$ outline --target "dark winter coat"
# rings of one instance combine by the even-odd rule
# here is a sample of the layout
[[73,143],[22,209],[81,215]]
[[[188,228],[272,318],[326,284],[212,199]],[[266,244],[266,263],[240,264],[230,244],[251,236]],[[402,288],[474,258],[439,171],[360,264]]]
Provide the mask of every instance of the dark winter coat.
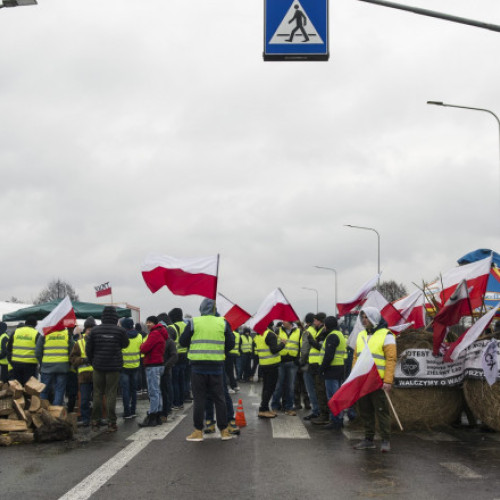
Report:
[[121,371],[123,366],[123,360],[122,349],[126,348],[129,344],[129,339],[125,329],[115,324],[104,323],[93,328],[86,338],[86,354],[89,361],[95,370],[108,372]]

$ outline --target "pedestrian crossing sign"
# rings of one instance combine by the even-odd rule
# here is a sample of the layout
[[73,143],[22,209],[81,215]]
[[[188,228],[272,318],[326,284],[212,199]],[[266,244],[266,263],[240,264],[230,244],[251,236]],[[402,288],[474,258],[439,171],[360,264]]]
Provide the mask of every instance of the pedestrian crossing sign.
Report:
[[319,60],[326,61],[329,57],[328,32],[328,0],[264,0],[265,6],[264,41],[264,61],[283,60]]

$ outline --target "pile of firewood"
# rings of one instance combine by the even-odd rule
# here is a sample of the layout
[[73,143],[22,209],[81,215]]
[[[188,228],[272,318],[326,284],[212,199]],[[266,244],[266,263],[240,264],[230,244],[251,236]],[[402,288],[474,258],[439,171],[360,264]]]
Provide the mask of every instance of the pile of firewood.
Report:
[[62,406],[51,406],[48,400],[40,399],[40,395],[46,386],[32,376],[23,387],[16,379],[0,385],[0,446],[8,446],[15,443],[27,443],[71,439],[76,428],[76,414],[68,415],[66,409]]

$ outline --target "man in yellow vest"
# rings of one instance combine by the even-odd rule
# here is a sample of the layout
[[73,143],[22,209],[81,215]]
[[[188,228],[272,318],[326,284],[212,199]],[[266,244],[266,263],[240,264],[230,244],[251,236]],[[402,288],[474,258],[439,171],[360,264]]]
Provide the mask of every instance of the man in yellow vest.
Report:
[[49,400],[49,394],[52,389],[53,397],[52,404],[56,406],[62,406],[64,403],[64,397],[66,389],[68,373],[70,368],[69,360],[69,356],[74,344],[73,337],[66,328],[64,330],[52,332],[46,335],[40,335],[37,341],[35,354],[40,363],[41,380],[46,386],[41,395],[41,399]]
[[89,427],[91,415],[90,402],[92,400],[93,380],[93,369],[86,356],[86,339],[92,328],[96,326],[96,320],[91,316],[84,321],[84,331],[80,339],[74,343],[73,349],[70,355],[70,362],[77,371],[80,396],[80,402],[81,424],[84,427]]
[[175,337],[173,337],[176,346],[178,357],[176,362],[172,369],[172,381],[173,393],[172,410],[180,410],[184,409],[184,396],[187,391],[186,383],[186,372],[188,369],[188,356],[187,358],[188,348],[180,346],[179,341],[180,337],[184,331],[186,324],[183,320],[183,312],[181,308],[174,308],[167,314],[175,329]]
[[244,327],[240,336],[240,368],[239,379],[243,382],[251,382],[251,368],[252,346],[253,340],[250,334],[250,330],[248,327]]
[[287,341],[278,337],[273,330],[273,322],[271,322],[265,332],[261,335],[258,334],[254,337],[255,351],[259,357],[259,363],[262,375],[263,381],[261,400],[258,413],[258,417],[263,418],[275,418],[278,414],[269,408],[269,403],[276,388],[279,374],[279,367],[281,360],[280,352],[285,349]]
[[354,356],[353,367],[362,350],[366,347],[365,341],[371,352],[380,375],[384,382],[383,388],[368,394],[358,400],[358,405],[365,430],[365,439],[356,445],[355,449],[363,450],[376,448],[374,440],[376,421],[378,422],[379,430],[382,439],[381,452],[390,452],[391,419],[388,402],[383,391],[391,391],[397,359],[397,352],[394,336],[387,328],[387,324],[377,309],[373,307],[365,307],[360,312],[361,321],[365,329],[358,334]]
[[304,367],[303,376],[304,383],[309,399],[311,407],[311,413],[304,417],[304,420],[309,420],[319,417],[319,409],[314,380],[314,367],[311,367],[311,362],[315,360],[314,356],[310,356],[311,348],[309,341],[310,336],[316,336],[317,332],[313,325],[314,321],[314,314],[310,312],[306,314],[304,321],[304,330],[302,338],[302,350],[303,358],[306,363]]
[[143,340],[141,334],[135,330],[133,318],[123,318],[121,325],[126,331],[129,339],[129,344],[126,348],[122,349],[123,359],[123,367],[120,374],[120,384],[122,392],[122,398],[124,410],[123,419],[131,419],[137,417],[136,412],[137,392],[139,376],[141,355],[140,354],[140,347]]
[[[320,365],[319,370],[325,384],[326,394],[328,401],[335,394],[340,387],[344,378],[344,365],[347,353],[347,342],[342,332],[338,330],[338,323],[336,318],[332,316],[328,316],[325,320],[325,326],[326,338],[322,345],[320,353]],[[343,411],[335,417],[330,411],[330,422],[324,428],[326,429],[341,430],[343,426]]]
[[240,391],[240,388],[237,383],[237,376],[238,366],[240,354],[239,346],[240,342],[240,335],[238,331],[233,331],[235,339],[235,344],[233,348],[230,352],[226,354],[225,365],[225,369],[230,388],[228,390],[230,394],[233,394]]
[[9,338],[7,331],[7,324],[3,322],[0,322],[0,382],[8,382],[8,370],[7,349],[7,345]]
[[297,415],[293,408],[294,404],[294,385],[299,363],[301,340],[301,334],[299,328],[292,323],[284,320],[278,332],[278,337],[286,344],[286,348],[282,349],[280,353],[281,359],[279,366],[278,377],[278,382],[272,398],[271,409],[276,412],[282,407],[285,414],[291,416]]
[[7,346],[7,358],[12,367],[10,378],[17,380],[23,385],[33,376],[37,376],[38,361],[35,354],[36,342],[40,333],[36,330],[37,320],[35,316],[29,316],[26,320],[24,326],[18,327],[8,341]]
[[234,335],[229,324],[225,319],[216,316],[215,300],[205,298],[200,305],[201,316],[193,318],[193,322],[188,324],[180,337],[180,346],[189,348],[188,357],[192,365],[191,380],[194,402],[193,418],[195,430],[186,439],[190,441],[203,441],[204,416],[207,396],[209,393],[215,405],[217,425],[221,433],[221,440],[228,440],[233,438],[228,429],[226,402],[223,388],[224,366],[225,355],[234,347],[235,342]]

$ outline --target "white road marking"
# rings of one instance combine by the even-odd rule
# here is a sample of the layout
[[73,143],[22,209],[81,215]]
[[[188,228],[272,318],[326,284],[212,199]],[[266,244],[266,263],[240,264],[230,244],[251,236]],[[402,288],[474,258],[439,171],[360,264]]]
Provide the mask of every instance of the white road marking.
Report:
[[299,417],[284,416],[280,416],[271,420],[273,432],[273,438],[278,439],[280,438],[285,439],[310,439],[310,435]]
[[452,462],[447,462],[439,464],[444,467],[457,476],[461,478],[468,479],[478,479],[482,478],[482,476],[463,464]]
[[167,422],[160,427],[141,429],[127,438],[131,443],[118,453],[60,498],[59,500],[87,500],[118,472],[131,460],[143,450],[151,441],[164,439],[183,419],[187,415],[183,414],[178,416],[175,420]]
[[251,397],[260,397],[260,395],[255,391],[255,387],[253,384],[250,388],[250,390],[248,396]]

